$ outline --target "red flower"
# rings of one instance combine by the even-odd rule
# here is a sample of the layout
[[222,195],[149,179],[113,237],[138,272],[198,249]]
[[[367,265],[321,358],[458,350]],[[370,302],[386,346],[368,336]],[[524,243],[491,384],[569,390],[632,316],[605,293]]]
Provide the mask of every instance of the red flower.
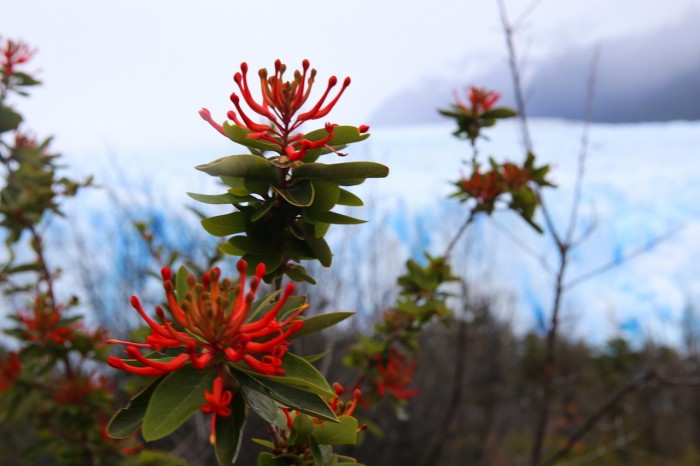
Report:
[[467,106],[455,93],[455,105],[462,110],[470,111],[475,117],[483,112],[490,110],[500,97],[499,93],[482,88],[472,86],[468,89],[467,93],[470,106]]
[[30,311],[22,312],[18,312],[17,318],[24,328],[20,332],[19,337],[27,341],[38,342],[42,345],[51,343],[62,346],[67,342],[72,341],[74,337],[74,332],[78,328],[78,324],[74,323],[66,325],[63,321],[62,311],[60,306],[52,306],[47,304],[44,297],[40,296],[35,299],[34,308]]
[[[174,293],[171,270],[167,267],[162,268],[163,284],[172,321],[168,319],[163,308],[155,307],[160,324],[148,317],[135,295],[130,302],[152,330],[145,343],[139,343],[111,340],[107,342],[126,345],[126,352],[129,358],[137,360],[137,366],[116,357],[110,357],[107,362],[113,367],[143,376],[160,376],[177,370],[189,363],[197,370],[208,368],[218,371],[211,392],[205,391],[206,404],[200,408],[203,412],[212,414],[212,427],[210,440],[215,441],[215,428],[216,416],[228,416],[232,413],[229,407],[233,396],[232,391],[224,390],[223,369],[226,362],[243,362],[251,369],[265,375],[283,374],[282,358],[287,351],[289,336],[301,329],[304,323],[296,318],[309,306],[304,305],[283,320],[278,320],[277,316],[294,289],[294,284],[288,284],[279,299],[271,309],[257,320],[247,321],[257,289],[265,273],[265,264],[258,265],[248,293],[245,292],[247,262],[240,260],[237,265],[240,276],[240,282],[234,285],[227,279],[220,281],[220,271],[217,267],[203,275],[201,284],[196,282],[193,276],[188,277],[188,288],[179,302]],[[182,353],[169,360],[147,357],[142,354],[139,348],[144,348],[151,352],[159,352],[165,349],[180,349]]]
[[493,202],[502,192],[502,185],[500,175],[496,172],[492,170],[485,173],[480,173],[478,165],[475,165],[475,169],[470,178],[461,180],[462,187],[467,194],[475,199],[482,204],[487,204]]
[[409,399],[419,394],[420,389],[407,390],[408,385],[413,381],[417,361],[406,364],[408,357],[392,347],[385,358],[379,356],[375,358],[375,364],[380,377],[373,382],[380,397],[384,397],[388,391],[397,399]]
[[52,389],[52,396],[57,403],[80,405],[93,393],[101,390],[107,392],[107,378],[103,375],[97,375],[93,372],[86,375],[82,375],[60,380]]
[[215,432],[216,432],[215,427],[217,416],[227,417],[231,415],[231,410],[229,406],[232,400],[233,396],[231,391],[223,389],[224,385],[223,379],[221,373],[214,379],[212,393],[206,391],[204,392],[206,404],[201,406],[201,411],[205,413],[212,413],[210,433],[210,441],[213,445],[216,441]]
[[1,393],[11,387],[14,382],[18,377],[21,371],[21,363],[16,352],[10,352],[0,363],[0,393]]
[[30,49],[28,45],[23,42],[19,41],[16,42],[8,39],[4,44],[0,44],[0,67],[2,65],[3,73],[6,78],[14,74],[14,68],[18,65],[25,63],[31,59],[36,52],[36,49]]
[[510,162],[505,162],[502,166],[503,171],[502,176],[504,182],[510,190],[514,190],[526,186],[532,179],[531,175],[528,170]]
[[[339,92],[328,101],[331,90],[339,82],[335,76],[330,77],[325,91],[312,108],[305,112],[298,113],[307,101],[315,80],[316,70],[311,68],[308,60],[302,61],[302,71],[295,70],[293,80],[285,81],[283,77],[287,67],[280,60],[276,60],[274,75],[269,77],[267,69],[261,69],[259,73],[262,98],[257,102],[253,97],[247,78],[248,66],[244,61],[241,65],[241,71],[236,73],[233,78],[240,91],[240,96],[234,92],[230,98],[237,111],[229,111],[227,115],[237,126],[251,130],[247,137],[271,142],[279,146],[281,155],[285,155],[292,160],[302,160],[308,150],[324,147],[333,137],[333,128],[337,125],[328,123],[324,126],[328,136],[321,139],[313,141],[304,138],[304,133],[295,133],[304,122],[325,117],[332,109],[351,82],[350,78],[346,77]],[[199,114],[218,131],[225,135],[222,126],[212,120],[209,110],[203,108]],[[243,108],[241,100],[255,113],[265,118],[270,123],[256,123]],[[363,125],[364,131],[369,128]]]
[[[188,278],[188,289],[182,304],[178,304],[171,281],[172,273],[168,266],[162,269],[163,282],[169,308],[173,321],[167,319],[163,308],[156,306],[156,313],[162,324],[157,323],[146,314],[135,296],[131,297],[131,304],[151,328],[151,334],[146,337],[146,343],[136,343],[111,340],[107,342],[127,345],[126,350],[129,357],[137,360],[142,365],[134,366],[114,357],[109,358],[108,363],[114,367],[141,375],[158,376],[177,370],[189,362],[198,370],[219,362],[220,358],[233,362],[243,361],[252,369],[266,375],[283,374],[281,359],[287,350],[289,336],[301,329],[303,323],[296,319],[307,306],[301,308],[282,322],[275,317],[294,290],[294,284],[288,284],[279,300],[273,308],[258,320],[246,323],[252,302],[260,282],[265,273],[265,267],[263,263],[257,267],[255,277],[251,280],[250,291],[245,295],[245,271],[248,263],[240,259],[237,267],[241,276],[239,285],[234,287],[228,279],[219,283],[220,271],[217,267],[202,276],[202,284],[196,283],[193,275]],[[181,348],[183,352],[168,362],[145,358],[137,348],[146,348],[152,351],[160,351],[167,348]],[[175,325],[182,327],[184,331],[176,330]]]

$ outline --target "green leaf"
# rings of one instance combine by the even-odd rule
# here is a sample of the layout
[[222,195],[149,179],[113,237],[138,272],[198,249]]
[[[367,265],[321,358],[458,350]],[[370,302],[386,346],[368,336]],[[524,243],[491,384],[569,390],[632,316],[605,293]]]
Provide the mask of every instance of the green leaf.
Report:
[[252,222],[256,222],[265,216],[272,208],[275,204],[275,199],[269,199],[259,206],[251,216],[250,219]]
[[210,204],[232,204],[240,202],[248,202],[256,199],[248,195],[238,196],[230,193],[226,193],[215,195],[200,194],[188,192],[187,195],[191,198],[199,202]]
[[157,440],[166,436],[173,432],[205,403],[204,390],[210,390],[215,373],[211,371],[198,371],[189,365],[187,365],[177,371],[170,374],[157,386],[148,405],[143,421],[142,433],[144,440],[149,441]]
[[303,319],[304,325],[301,330],[291,335],[290,338],[295,338],[314,333],[337,324],[338,323],[354,315],[354,312],[334,312],[322,314]]
[[293,170],[292,175],[293,180],[308,179],[341,182],[370,178],[379,178],[386,177],[389,171],[387,167],[381,164],[373,162],[347,162],[343,163],[332,164],[310,163],[304,164]]
[[353,206],[363,206],[364,204],[362,200],[359,197],[347,190],[340,188],[339,196],[337,202],[338,205]]
[[296,264],[292,266],[287,266],[285,269],[285,273],[288,277],[294,281],[299,282],[306,282],[315,285],[317,282],[311,276],[307,274],[306,270],[303,266]]
[[229,466],[234,462],[240,447],[243,432],[243,428],[246,420],[246,405],[243,396],[236,394],[233,398],[230,406],[231,410],[231,415],[225,417],[217,415],[215,427],[216,436],[215,453],[219,465],[224,466]]
[[248,406],[264,420],[271,423],[281,429],[286,429],[286,419],[283,413],[277,404],[273,399],[258,391],[252,389],[245,385],[241,385],[242,394]]
[[21,115],[17,113],[9,107],[0,104],[0,133],[16,129],[22,121],[23,119]]
[[229,238],[228,243],[236,250],[241,252],[233,255],[242,255],[247,254],[262,255],[268,252],[271,248],[269,244],[263,243],[255,240],[247,236],[240,235]]
[[[336,126],[333,130],[333,139],[327,144],[330,146],[334,146],[345,145],[361,141],[368,138],[370,135],[366,133],[362,134],[357,127],[346,125],[342,126]],[[328,134],[324,127],[310,132],[304,135],[304,139],[311,141],[314,141],[326,138]]]
[[351,416],[340,416],[337,423],[323,422],[316,425],[313,435],[319,445],[354,445],[357,441],[357,419]]
[[517,112],[511,109],[503,107],[495,108],[484,112],[479,115],[479,119],[498,119],[509,118],[517,116]]
[[241,212],[234,212],[228,214],[216,216],[204,219],[201,223],[205,230],[212,235],[221,237],[245,231],[245,215]]
[[147,407],[156,388],[163,379],[163,376],[152,382],[132,398],[127,406],[116,412],[112,417],[107,426],[107,432],[110,437],[117,439],[124,439],[129,437],[135,433],[141,426]]
[[340,195],[340,189],[337,183],[316,180],[312,183],[316,194],[313,204],[308,208],[314,212],[330,211],[337,203]]
[[308,355],[303,356],[303,359],[312,364],[320,360],[329,354],[330,350],[326,350],[325,352]]
[[332,224],[359,224],[366,223],[366,220],[362,220],[334,212],[330,211],[331,212],[320,212],[311,214],[309,213],[308,217],[314,221]]
[[189,274],[187,270],[183,265],[178,270],[176,276],[176,287],[175,292],[177,299],[178,304],[181,304],[184,299],[188,289],[188,285],[187,281]]
[[41,82],[24,72],[13,71],[12,76],[19,80],[19,86],[33,86],[41,84]]
[[258,457],[257,466],[287,466],[288,464],[284,459],[275,457],[274,455],[268,452],[261,452]]
[[294,418],[291,431],[289,438],[289,445],[305,445],[309,443],[310,436],[314,430],[314,424],[311,418],[307,415],[300,413]]
[[223,127],[226,136],[233,141],[245,146],[263,150],[279,152],[280,146],[268,141],[252,139],[247,136],[252,132],[245,128],[236,125],[232,125],[228,122],[224,122]]
[[305,413],[309,415],[334,422],[337,422],[337,417],[327,404],[319,395],[311,393],[286,385],[278,383],[272,380],[268,380],[258,376],[254,377],[240,370],[240,367],[236,365],[231,365],[234,376],[239,383],[241,387],[248,389],[257,391],[277,401],[285,406]]
[[313,235],[307,234],[304,240],[321,264],[325,267],[330,267],[332,260],[333,255],[326,241],[322,238],[317,238]]
[[313,466],[326,466],[325,458],[320,447],[318,443],[313,436],[310,439],[310,447],[312,455],[313,461]]
[[270,185],[277,186],[280,181],[280,174],[277,168],[269,161],[263,157],[250,154],[242,154],[225,157],[206,164],[198,166],[194,168],[213,176],[225,176],[242,178],[246,180],[254,180],[264,182]]
[[353,417],[344,415],[339,417],[339,423],[321,423],[316,425],[313,434],[313,436],[319,445],[342,445],[355,444],[357,440],[358,421]]
[[285,199],[289,203],[298,207],[309,207],[314,201],[315,196],[314,187],[310,181],[306,180],[302,180],[294,184],[289,189],[282,189],[274,188],[272,189]]
[[275,376],[267,376],[253,371],[246,366],[240,365],[236,366],[237,369],[261,380],[271,381],[307,392],[334,398],[335,394],[323,375],[311,364],[302,358],[291,353],[286,353],[282,360],[283,362],[282,367],[285,371],[285,375]]

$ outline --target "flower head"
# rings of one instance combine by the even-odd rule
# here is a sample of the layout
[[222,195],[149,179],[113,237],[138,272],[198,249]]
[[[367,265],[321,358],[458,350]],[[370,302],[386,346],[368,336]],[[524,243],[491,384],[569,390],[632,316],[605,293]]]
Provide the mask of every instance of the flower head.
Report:
[[[303,159],[307,151],[323,147],[332,140],[334,124],[326,123],[324,127],[327,136],[314,140],[306,139],[303,133],[297,132],[302,124],[308,121],[321,119],[328,115],[351,82],[349,77],[345,78],[339,90],[334,97],[330,97],[331,91],[338,83],[338,77],[330,76],[325,90],[319,99],[305,112],[300,111],[307,102],[316,78],[316,70],[310,68],[309,60],[302,60],[302,70],[295,70],[291,80],[285,80],[284,76],[288,66],[276,59],[272,75],[264,68],[258,72],[261,94],[258,100],[254,99],[248,79],[248,65],[244,61],[241,65],[240,72],[234,73],[234,81],[239,89],[239,93],[232,93],[230,99],[236,109],[228,112],[227,116],[236,125],[250,131],[249,138],[270,142],[280,147],[278,152],[293,161]],[[222,126],[212,120],[209,110],[203,108],[199,115],[213,126],[216,130],[225,135]],[[253,120],[253,114],[263,117],[268,123],[259,123]],[[365,131],[369,128],[363,125]],[[244,102],[248,109],[244,109]]]
[[[162,269],[163,283],[171,319],[167,318],[164,309],[159,306],[155,308],[160,324],[148,316],[135,296],[131,298],[131,303],[152,330],[145,343],[136,343],[113,340],[108,342],[126,345],[127,355],[141,363],[136,367],[112,356],[107,362],[114,367],[138,374],[150,376],[158,376],[177,370],[189,362],[198,370],[216,365],[223,361],[243,362],[253,370],[266,375],[284,374],[281,359],[287,350],[289,336],[301,329],[303,322],[295,319],[308,307],[304,306],[280,322],[276,316],[294,290],[294,284],[288,284],[275,306],[259,319],[251,322],[246,322],[259,284],[265,273],[265,264],[258,265],[255,275],[251,281],[249,291],[245,294],[245,285],[247,264],[243,259],[237,263],[241,281],[235,286],[227,279],[220,281],[220,268],[215,268],[203,275],[201,284],[196,282],[193,276],[188,277],[188,287],[180,303],[176,297],[171,279],[172,271],[166,267]],[[178,348],[184,351],[168,362],[147,358],[141,354],[139,347],[155,351],[171,348]]]
[[0,362],[0,393],[10,388],[21,372],[21,363],[16,352],[9,352]]
[[[204,391],[205,404],[201,406],[202,412],[212,414],[210,441],[215,442],[215,423],[218,416],[226,417],[231,415],[230,405],[234,395],[232,391],[225,388],[224,374],[226,363],[244,363],[252,370],[265,375],[283,375],[282,357],[286,354],[290,336],[302,328],[303,322],[297,318],[308,306],[304,305],[281,320],[277,317],[294,289],[294,284],[288,284],[272,308],[256,320],[249,320],[252,303],[261,280],[265,273],[265,264],[259,264],[251,281],[249,292],[245,292],[247,262],[240,260],[237,267],[241,277],[236,285],[227,279],[220,280],[220,269],[215,268],[204,274],[199,284],[193,276],[188,277],[186,290],[179,290],[176,296],[172,281],[172,271],[167,267],[162,269],[163,285],[168,305],[169,317],[161,306],[156,307],[158,322],[147,315],[136,297],[131,297],[131,304],[152,330],[143,343],[112,340],[107,342],[126,345],[126,353],[136,364],[114,357],[108,358],[108,363],[113,367],[143,376],[161,376],[175,371],[190,363],[196,370],[212,370],[216,372],[211,391]],[[142,355],[141,349],[157,353],[166,349],[182,351],[172,358],[166,358]]]
[[413,381],[417,360],[407,364],[408,357],[404,354],[392,347],[389,352],[385,357],[379,356],[375,357],[375,365],[379,376],[374,382],[377,393],[380,397],[384,397],[388,391],[397,399],[409,399],[419,394],[419,389],[408,390],[407,387]]
[[503,185],[501,177],[497,171],[491,170],[484,173],[479,171],[479,166],[475,164],[475,168],[471,176],[460,181],[461,187],[467,195],[477,200],[478,203],[484,205],[492,204],[503,192]]
[[473,116],[477,116],[483,112],[490,110],[500,97],[499,93],[482,88],[471,86],[466,92],[468,97],[469,105],[465,104],[455,93],[455,106],[462,110],[471,112]]
[[5,77],[8,77],[13,75],[17,65],[23,64],[30,60],[36,52],[36,49],[32,49],[25,43],[21,41],[14,41],[9,39],[3,44],[0,43],[0,66]]
[[18,337],[27,341],[36,342],[41,345],[53,344],[61,346],[74,339],[75,333],[79,326],[76,322],[68,323],[64,320],[61,306],[50,305],[44,296],[39,296],[35,298],[33,310],[25,311],[18,311],[17,318],[21,326],[18,332]]

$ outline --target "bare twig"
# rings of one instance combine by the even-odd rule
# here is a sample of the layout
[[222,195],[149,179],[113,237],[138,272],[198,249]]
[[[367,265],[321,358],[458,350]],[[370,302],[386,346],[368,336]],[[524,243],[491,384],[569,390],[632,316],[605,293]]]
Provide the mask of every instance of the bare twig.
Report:
[[574,191],[574,195],[566,240],[571,245],[578,220],[578,216],[580,208],[581,200],[582,184],[585,172],[585,165],[588,154],[590,129],[595,91],[597,73],[601,50],[599,46],[594,50],[590,65],[586,95],[586,105],[580,147],[577,172]]
[[609,398],[571,435],[564,446],[549,458],[542,463],[542,466],[550,466],[555,464],[569,453],[576,443],[593,428],[600,419],[625,398],[631,394],[641,389],[651,386],[660,386],[679,387],[700,386],[700,377],[683,377],[665,376],[660,374],[652,368],[639,378],[635,379],[620,389]]
[[[439,426],[424,457],[423,466],[429,466],[435,464],[440,457],[443,447],[446,443],[450,428],[458,412],[464,390],[464,383],[465,365],[467,349],[467,321],[462,317],[458,322],[457,332],[455,346],[452,386],[443,420],[437,425]],[[462,281],[462,296],[467,297],[466,284]]]
[[618,437],[615,441],[607,445],[602,445],[594,451],[584,455],[575,458],[569,461],[560,464],[557,466],[579,466],[592,463],[600,459],[609,453],[618,450],[620,450],[626,447],[637,438],[637,434],[631,433],[631,434]]
[[489,218],[496,229],[517,246],[523,251],[538,261],[545,271],[549,273],[553,277],[555,276],[555,272],[551,267],[544,256],[539,253],[516,235],[497,221],[492,215]]
[[531,14],[542,4],[544,0],[533,0],[523,11],[517,19],[513,23],[512,27],[513,31],[517,31],[524,23]]
[[444,254],[445,259],[449,257],[456,244],[459,239],[467,229],[474,220],[476,216],[476,211],[472,210],[469,215],[459,229],[448,245]]
[[681,231],[685,226],[679,225],[654,238],[650,243],[635,249],[618,260],[614,260],[601,265],[571,280],[565,284],[564,288],[568,290],[594,277],[618,267],[647,252],[653,247],[662,242],[666,241]]
[[509,21],[503,0],[497,0],[501,18],[501,24],[504,31],[508,53],[509,66],[511,71],[518,114],[524,146],[527,152],[531,152],[532,145],[526,113],[525,102],[522,91],[523,86],[513,40],[514,28]]

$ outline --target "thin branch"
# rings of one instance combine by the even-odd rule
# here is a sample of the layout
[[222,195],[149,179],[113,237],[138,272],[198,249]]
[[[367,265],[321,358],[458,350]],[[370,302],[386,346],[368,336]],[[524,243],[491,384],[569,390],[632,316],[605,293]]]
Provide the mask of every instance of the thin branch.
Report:
[[497,0],[501,19],[501,23],[506,41],[508,52],[509,67],[511,71],[518,114],[524,146],[527,152],[532,152],[532,143],[528,126],[526,113],[525,102],[522,91],[522,81],[513,39],[514,29],[508,20],[507,13],[503,0]]
[[590,65],[587,85],[586,98],[586,102],[578,162],[578,168],[575,183],[574,196],[568,230],[566,237],[567,243],[572,243],[574,232],[577,224],[581,201],[582,189],[582,184],[585,172],[585,167],[588,154],[590,129],[592,117],[593,104],[595,95],[596,81],[601,49],[599,45],[594,50]]
[[632,381],[620,389],[603,403],[569,438],[565,446],[543,462],[541,466],[548,466],[553,465],[568,454],[579,440],[593,428],[600,419],[625,398],[653,380],[657,377],[656,372],[649,371],[642,376]]
[[549,273],[553,277],[555,276],[555,272],[551,267],[544,256],[540,254],[526,242],[521,239],[497,221],[493,216],[489,216],[489,218],[498,231],[511,241],[523,251],[538,261],[545,271]]
[[469,215],[465,221],[461,226],[457,232],[448,245],[444,254],[444,258],[448,258],[452,252],[456,244],[460,237],[461,237],[468,227],[474,220],[476,216],[476,211],[472,210]]
[[618,438],[610,444],[601,446],[594,451],[578,457],[564,463],[559,463],[559,466],[578,466],[595,462],[613,451],[620,450],[624,448],[637,438],[636,434],[632,433],[632,434],[622,436]]
[[596,276],[604,273],[625,264],[635,258],[647,252],[652,248],[656,246],[660,243],[666,241],[681,231],[684,227],[682,224],[669,230],[663,234],[655,237],[651,242],[632,251],[618,260],[614,260],[597,267],[571,280],[565,284],[564,288],[568,290]]
[[523,24],[532,13],[542,4],[544,0],[533,0],[523,11],[517,19],[513,23],[512,27],[513,31],[517,31]]
[[549,458],[542,463],[542,466],[551,466],[555,464],[569,453],[578,441],[590,431],[602,417],[621,402],[626,397],[640,389],[652,386],[687,387],[696,386],[700,386],[700,377],[678,377],[661,375],[652,369],[647,371],[644,375],[630,382],[621,388],[600,406],[569,438],[564,446]]

